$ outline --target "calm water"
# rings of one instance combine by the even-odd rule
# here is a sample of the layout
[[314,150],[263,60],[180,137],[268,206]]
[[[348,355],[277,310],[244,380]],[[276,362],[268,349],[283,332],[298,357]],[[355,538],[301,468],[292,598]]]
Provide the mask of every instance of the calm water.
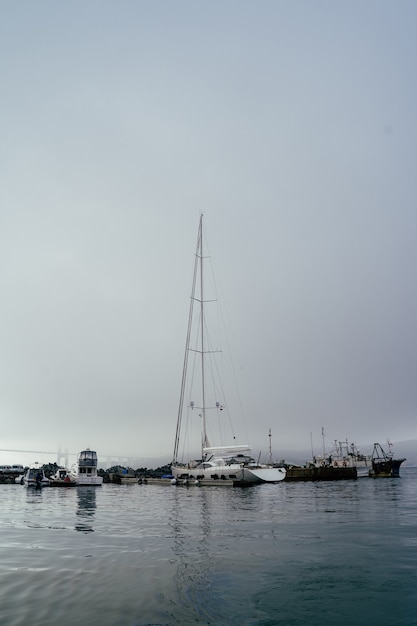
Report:
[[181,487],[143,485],[88,487],[71,489],[47,488],[38,493],[17,485],[0,485],[0,625],[11,626],[87,625],[94,626],[190,625],[201,624],[222,625],[343,626],[347,624],[374,626],[417,625],[417,469],[403,468],[401,479],[364,479],[357,481],[263,485],[245,489]]

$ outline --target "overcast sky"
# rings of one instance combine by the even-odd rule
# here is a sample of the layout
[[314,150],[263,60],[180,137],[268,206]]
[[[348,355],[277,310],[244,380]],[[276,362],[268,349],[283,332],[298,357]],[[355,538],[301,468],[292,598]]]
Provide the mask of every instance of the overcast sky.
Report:
[[[200,212],[233,329],[247,436],[255,451],[267,451],[270,427],[274,454],[281,459],[287,450],[310,448],[310,432],[319,450],[324,426],[327,443],[344,438],[362,444],[417,438],[417,294],[415,272],[417,264],[417,38],[417,4],[413,1],[197,1],[21,0],[0,3],[0,172],[0,449],[50,451],[62,448],[75,453],[88,446],[101,456],[172,457],[195,247]],[[0,452],[0,462],[35,461],[34,455]]]

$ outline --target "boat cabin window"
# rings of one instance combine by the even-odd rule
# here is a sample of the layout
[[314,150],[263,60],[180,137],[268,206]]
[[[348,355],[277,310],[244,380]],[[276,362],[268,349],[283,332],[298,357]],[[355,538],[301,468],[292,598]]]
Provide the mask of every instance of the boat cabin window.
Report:
[[243,455],[239,454],[227,461],[227,464],[238,464],[245,463],[245,464],[254,462],[254,460],[251,456]]
[[42,476],[42,471],[39,469],[30,469],[29,476],[30,479],[37,479],[35,478],[39,475]]
[[78,462],[79,467],[87,467],[85,466],[96,467],[97,465],[97,457],[95,456],[88,456],[88,457],[80,455]]

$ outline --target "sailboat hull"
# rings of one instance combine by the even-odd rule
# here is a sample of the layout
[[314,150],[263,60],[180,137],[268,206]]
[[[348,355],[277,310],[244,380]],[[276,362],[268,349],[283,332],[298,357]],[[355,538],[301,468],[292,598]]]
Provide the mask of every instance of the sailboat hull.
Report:
[[248,469],[244,471],[251,474],[257,478],[261,482],[274,483],[279,482],[285,479],[286,473],[285,468],[259,468],[255,469]]
[[229,465],[219,466],[208,468],[201,468],[197,467],[193,469],[185,466],[171,466],[172,475],[177,482],[182,483],[194,483],[202,485],[221,485],[239,486],[252,485],[264,483],[276,483],[285,479],[285,469],[281,468],[251,468],[238,466],[234,467]]

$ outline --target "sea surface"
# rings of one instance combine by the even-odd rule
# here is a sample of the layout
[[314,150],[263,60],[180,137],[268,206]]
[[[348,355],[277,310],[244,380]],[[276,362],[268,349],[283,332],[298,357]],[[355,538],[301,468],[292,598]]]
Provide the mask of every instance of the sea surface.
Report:
[[19,485],[0,485],[0,626],[143,626],[147,625],[302,626],[406,626],[417,625],[417,468],[402,467],[400,479],[360,479],[356,481],[265,484],[248,488],[104,484],[100,487],[50,488],[35,492]]

